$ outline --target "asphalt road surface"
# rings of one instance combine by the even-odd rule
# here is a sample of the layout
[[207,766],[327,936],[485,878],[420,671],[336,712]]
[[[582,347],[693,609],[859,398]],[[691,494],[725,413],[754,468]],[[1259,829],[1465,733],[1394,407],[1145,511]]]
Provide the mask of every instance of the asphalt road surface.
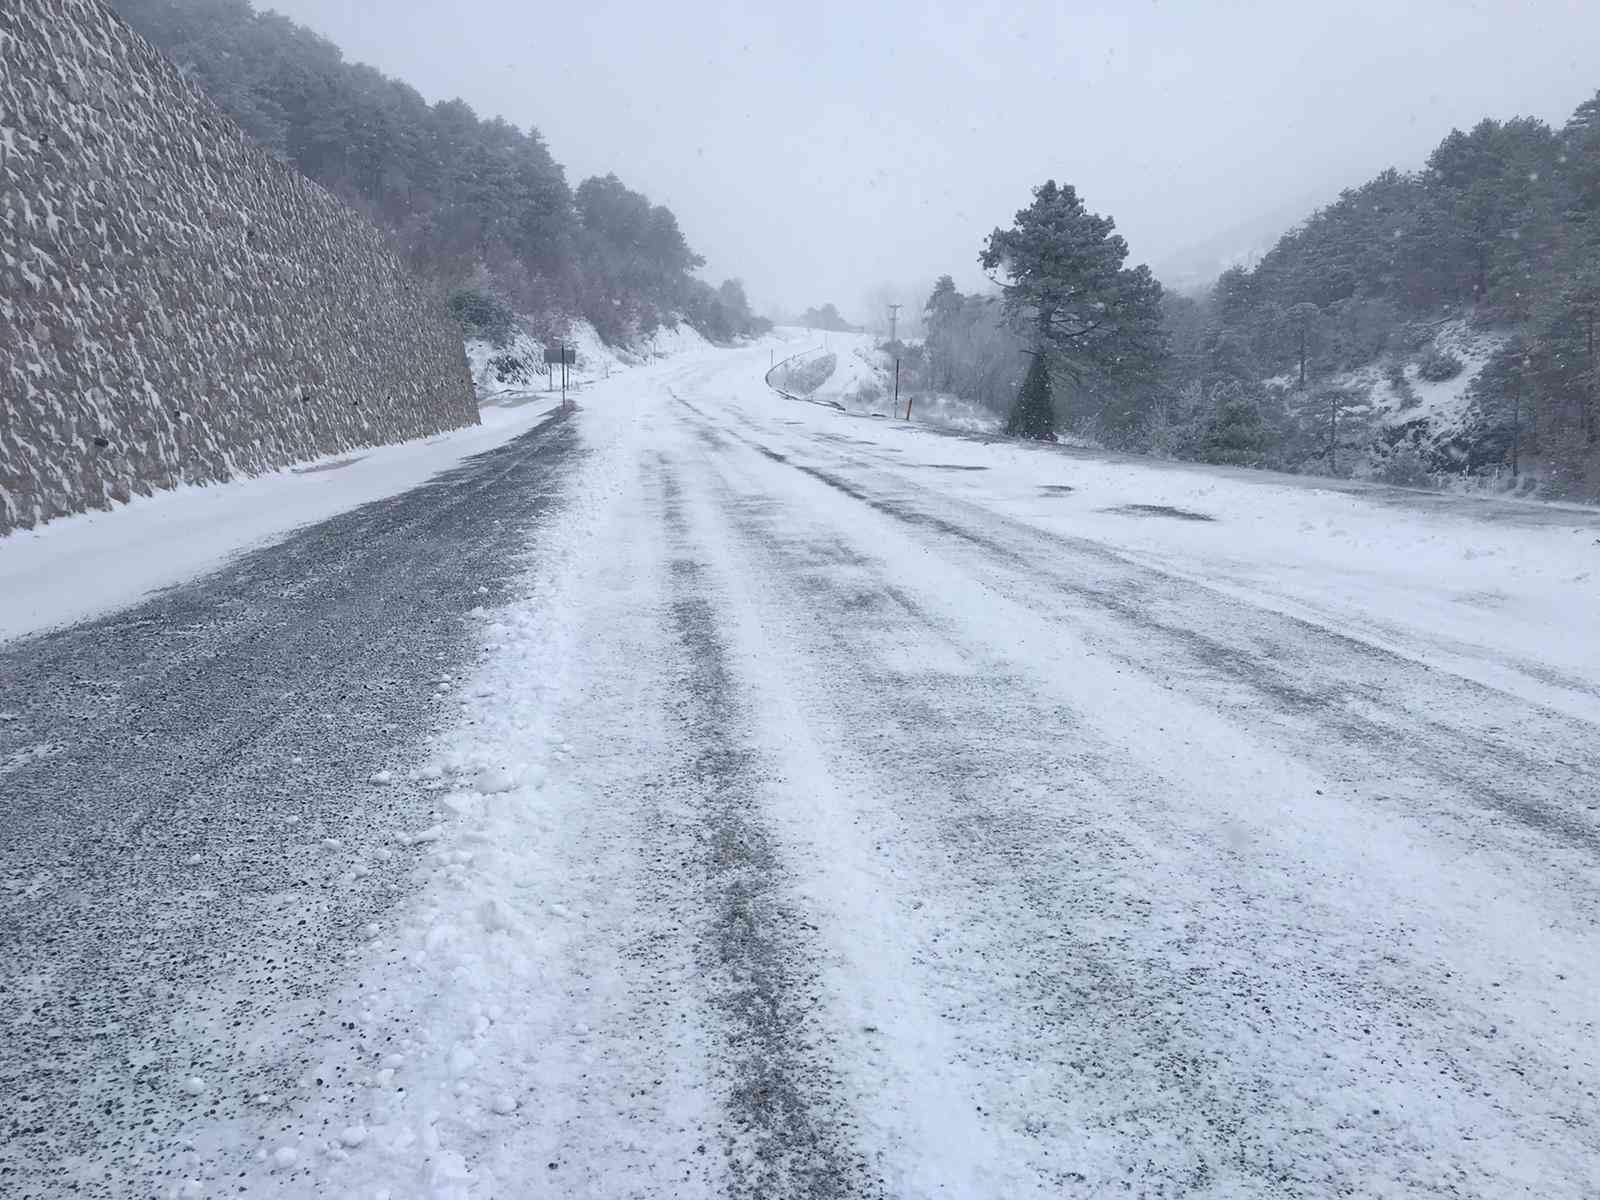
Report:
[[[0,1194],[10,1197],[65,1194],[126,1196],[166,1184],[189,1123],[233,1118],[242,1101],[296,1070],[322,991],[362,926],[403,890],[406,856],[367,854],[359,876],[326,852],[332,847],[377,851],[386,831],[422,804],[414,787],[367,782],[404,764],[440,718],[440,681],[459,674],[470,653],[466,613],[498,600],[521,565],[529,524],[562,486],[576,447],[572,427],[558,418],[424,486],[313,526],[205,578],[103,619],[0,647],[0,856]],[[241,1087],[171,1106],[174,1079],[236,1077]],[[235,1036],[247,1021],[256,1032],[250,1043]]]

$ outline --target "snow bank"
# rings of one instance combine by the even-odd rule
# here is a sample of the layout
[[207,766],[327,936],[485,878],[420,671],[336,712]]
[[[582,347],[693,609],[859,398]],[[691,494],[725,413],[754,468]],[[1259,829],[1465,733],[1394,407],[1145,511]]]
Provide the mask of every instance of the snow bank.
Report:
[[[494,392],[480,410],[481,424],[414,441],[324,457],[289,468],[225,483],[185,486],[138,498],[112,511],[75,515],[0,537],[0,641],[84,620],[129,605],[146,594],[213,570],[231,556],[282,537],[297,528],[414,487],[472,455],[489,450],[527,431],[554,411],[555,402],[545,391],[532,390]],[[613,374],[686,355],[718,352],[685,324],[636,351],[618,352],[605,347],[591,329],[576,331],[579,359],[576,378],[585,389]]]
[[294,529],[414,487],[476,453],[489,450],[530,428],[555,408],[539,404],[518,409],[484,409],[483,424],[430,438],[320,459],[292,468],[226,483],[181,487],[138,498],[117,510],[70,516],[0,538],[0,641],[75,622],[131,604],[143,595],[213,570],[232,555],[282,537]]
[[[911,419],[914,423],[921,422],[970,433],[997,433],[1001,428],[1003,423],[1000,417],[989,410],[951,393],[918,391],[912,399]],[[908,397],[902,392],[902,406]]]
[[829,335],[837,358],[836,369],[815,394],[819,397],[836,400],[852,410],[888,412],[893,396],[892,362],[887,354],[877,349],[876,340],[872,335]]

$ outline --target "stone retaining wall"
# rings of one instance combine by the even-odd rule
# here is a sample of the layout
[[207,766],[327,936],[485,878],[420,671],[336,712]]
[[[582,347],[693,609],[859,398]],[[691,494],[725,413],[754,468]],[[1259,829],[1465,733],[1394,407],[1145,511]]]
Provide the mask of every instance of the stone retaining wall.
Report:
[[171,64],[97,0],[3,0],[0,4],[0,534],[160,488],[222,480],[356,447],[405,440],[478,421],[461,338],[434,292],[410,275],[378,231],[337,199],[258,147]]

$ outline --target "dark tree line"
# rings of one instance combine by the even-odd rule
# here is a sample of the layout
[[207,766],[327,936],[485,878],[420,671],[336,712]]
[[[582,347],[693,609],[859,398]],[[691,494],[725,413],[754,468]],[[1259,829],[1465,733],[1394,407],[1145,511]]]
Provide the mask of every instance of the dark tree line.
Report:
[[725,339],[756,331],[764,323],[753,315],[737,280],[715,288],[692,274],[704,261],[689,248],[670,210],[625,187],[615,176],[587,179],[573,189],[536,130],[523,131],[499,118],[481,118],[461,99],[429,104],[414,89],[367,66],[345,62],[336,45],[272,12],[257,12],[248,0],[111,0],[118,12],[180,66],[263,146],[348,202],[392,235],[414,266],[450,287],[488,291],[517,311],[548,319],[571,313],[586,318],[610,341],[647,333],[679,312],[709,337]]
[[997,413],[1007,413],[1029,367],[1023,338],[1005,321],[997,296],[960,293],[950,275],[940,276],[924,308],[923,323],[925,332],[921,355],[910,356],[907,384],[955,394]]
[[1319,379],[1377,362],[1405,404],[1410,378],[1444,380],[1462,367],[1432,342],[1433,330],[1452,317],[1497,334],[1501,348],[1472,382],[1466,426],[1445,442],[1424,442],[1424,422],[1390,426],[1390,443],[1412,437],[1425,467],[1437,471],[1522,471],[1533,458],[1556,490],[1600,494],[1600,410],[1595,339],[1600,312],[1600,99],[1597,95],[1557,131],[1534,119],[1484,120],[1469,131],[1451,131],[1417,172],[1384,171],[1287,233],[1254,269],[1226,271],[1208,296],[1168,307],[1174,351],[1171,376],[1147,428],[1203,457],[1219,439],[1236,459],[1295,469],[1343,470],[1371,430],[1337,424],[1356,407]]
[[856,332],[857,328],[845,319],[832,302],[819,306],[808,307],[797,319],[799,324],[809,329],[838,332]]

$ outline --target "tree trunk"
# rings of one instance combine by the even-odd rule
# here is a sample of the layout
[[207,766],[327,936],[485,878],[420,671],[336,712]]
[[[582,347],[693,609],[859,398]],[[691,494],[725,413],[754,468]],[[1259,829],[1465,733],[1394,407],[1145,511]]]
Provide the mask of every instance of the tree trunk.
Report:
[[1589,443],[1594,443],[1600,435],[1595,410],[1595,352],[1596,318],[1595,310],[1592,308],[1587,311],[1586,340],[1586,372],[1582,418],[1582,429]]
[[1512,461],[1513,481],[1519,480],[1520,472],[1521,409],[1521,379],[1520,374],[1515,377],[1513,388],[1513,434]]
[[1337,393],[1330,393],[1330,470],[1333,475],[1337,476],[1337,420],[1339,403]]

